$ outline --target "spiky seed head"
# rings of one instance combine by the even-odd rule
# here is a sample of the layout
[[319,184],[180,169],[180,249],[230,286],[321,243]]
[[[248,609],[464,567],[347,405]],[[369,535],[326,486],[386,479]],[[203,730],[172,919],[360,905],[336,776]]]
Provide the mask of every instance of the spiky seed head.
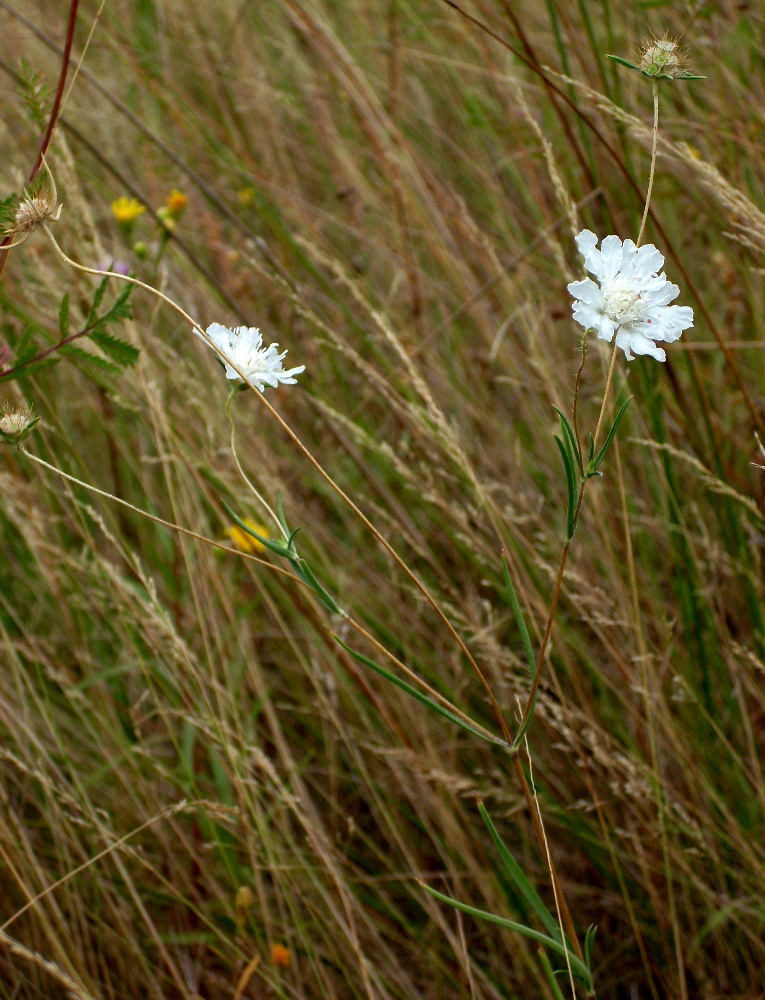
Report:
[[661,38],[653,37],[641,46],[641,58],[639,67],[642,72],[653,77],[662,76],[674,78],[683,72],[686,53],[679,44],[679,39],[673,39],[668,34]]
[[15,237],[26,237],[46,221],[55,221],[59,218],[61,206],[56,207],[55,196],[44,191],[40,191],[37,195],[26,195],[19,204],[15,214],[13,226],[6,230],[5,235]]
[[30,434],[41,418],[36,415],[28,405],[24,404],[7,404],[0,413],[0,440],[10,444],[18,444]]

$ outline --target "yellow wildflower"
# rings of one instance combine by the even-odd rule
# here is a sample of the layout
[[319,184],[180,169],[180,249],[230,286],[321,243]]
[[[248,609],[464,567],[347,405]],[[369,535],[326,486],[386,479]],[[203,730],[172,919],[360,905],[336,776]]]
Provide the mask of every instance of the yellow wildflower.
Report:
[[112,213],[122,228],[132,227],[138,217],[146,211],[146,207],[135,198],[130,198],[123,196],[111,203],[111,207]]
[[237,197],[241,206],[245,208],[252,206],[255,200],[256,191],[251,187],[245,187],[238,191]]
[[188,203],[188,199],[185,193],[177,189],[172,189],[166,199],[166,208],[172,217],[177,218],[181,215]]
[[[225,534],[231,539],[234,546],[241,551],[250,554],[260,551],[265,551],[265,546],[255,538],[237,525],[232,525],[226,528]],[[267,527],[247,517],[243,522],[246,526],[259,535],[268,539],[269,535]]]
[[291,962],[291,953],[289,948],[281,944],[274,944],[271,949],[271,957],[274,964],[279,967],[286,968],[290,966]]

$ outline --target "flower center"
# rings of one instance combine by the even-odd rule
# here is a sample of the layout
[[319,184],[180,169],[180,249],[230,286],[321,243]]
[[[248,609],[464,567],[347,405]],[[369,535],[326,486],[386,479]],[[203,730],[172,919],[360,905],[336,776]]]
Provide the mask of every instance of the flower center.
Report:
[[642,318],[645,307],[639,292],[631,282],[621,279],[616,279],[602,289],[603,297],[602,311],[615,323],[622,326],[638,322]]

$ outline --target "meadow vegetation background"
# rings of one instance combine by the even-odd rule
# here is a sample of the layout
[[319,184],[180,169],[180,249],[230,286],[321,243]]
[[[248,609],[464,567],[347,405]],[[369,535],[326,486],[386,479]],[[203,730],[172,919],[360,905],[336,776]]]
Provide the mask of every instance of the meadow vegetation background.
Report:
[[[47,157],[64,207],[54,233],[70,257],[89,266],[124,265],[206,323],[257,325],[306,369],[297,385],[268,391],[270,401],[432,592],[481,667],[510,720],[528,692],[528,670],[500,571],[503,548],[538,649],[564,534],[566,504],[553,405],[569,412],[580,352],[566,284],[582,275],[573,237],[581,227],[635,239],[643,207],[651,144],[651,84],[605,55],[632,57],[651,31],[682,36],[702,81],[662,84],[659,152],[647,242],[657,244],[697,321],[662,363],[618,358],[611,404],[634,397],[603,471],[589,490],[569,560],[529,747],[549,848],[578,932],[598,924],[593,966],[601,998],[760,998],[765,974],[763,477],[763,253],[765,249],[765,7],[755,3],[463,0],[461,11],[443,0],[136,0],[105,4]],[[4,446],[0,471],[0,997],[185,998],[555,998],[533,941],[459,913],[425,894],[417,878],[482,909],[537,926],[536,918],[505,874],[476,807],[480,797],[533,886],[553,909],[549,871],[507,754],[453,727],[343,653],[328,630],[379,659],[301,587],[255,562],[164,527],[63,479]],[[24,446],[63,471],[230,549],[246,547],[224,506],[265,522],[235,463],[224,409],[228,386],[210,351],[169,308],[137,289],[130,318],[111,329],[141,350],[138,363],[118,374],[79,356],[0,387],[3,400],[31,402],[42,420]],[[483,690],[442,620],[249,392],[232,404],[241,468],[271,504],[283,489],[285,513],[325,587],[399,660],[493,732],[497,726]],[[47,0],[0,0],[2,191],[18,196],[34,162],[59,72],[69,6]],[[40,351],[56,344],[60,302],[68,292],[72,330],[83,323],[98,280],[66,268],[41,232],[9,254],[0,284],[5,369],[28,329]],[[609,348],[592,342],[584,369],[579,421],[595,426]],[[84,0],[75,26],[74,64],[82,53],[99,5]],[[110,208],[122,195],[148,207],[126,231]],[[177,220],[160,211],[173,188],[188,198]],[[85,865],[19,916],[28,900]]]

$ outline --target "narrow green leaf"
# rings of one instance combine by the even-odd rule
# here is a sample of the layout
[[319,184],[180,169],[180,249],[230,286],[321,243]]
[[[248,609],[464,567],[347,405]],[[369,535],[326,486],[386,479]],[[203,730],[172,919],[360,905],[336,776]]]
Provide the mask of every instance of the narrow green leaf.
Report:
[[98,329],[94,329],[89,334],[90,339],[109,357],[117,364],[123,367],[133,367],[137,362],[140,355],[140,350],[123,340]]
[[563,435],[569,449],[571,458],[574,459],[579,469],[580,475],[583,474],[583,466],[580,447],[570,423],[563,413],[555,405],[554,408],[558,414]]
[[220,501],[230,516],[242,530],[262,544],[263,546],[277,554],[292,561],[294,555],[283,544],[275,542],[255,532],[241,519],[237,516],[224,499]]
[[505,585],[518,628],[520,633],[532,680],[536,672],[536,663],[527,627],[523,615],[510,575],[506,559],[503,554],[502,559],[502,568]]
[[342,610],[334,599],[317,579],[309,565],[303,559],[299,559],[299,570],[305,581],[309,584],[325,607],[331,612],[340,615],[344,614]]
[[594,459],[594,449],[595,445],[594,436],[590,431],[589,438],[588,463],[588,468],[592,463]]
[[640,67],[629,61],[621,57],[614,55],[610,54],[606,54],[606,58],[638,72],[642,73]]
[[456,900],[436,890],[420,881],[421,887],[434,897],[472,916],[517,932],[537,941],[565,957],[567,954],[573,973],[586,984],[587,988],[592,988],[592,978],[590,972],[581,960],[558,941],[551,938],[544,934],[526,926],[491,913],[487,911],[483,911]]
[[354,650],[341,640],[333,631],[333,637],[351,656],[389,681],[438,714],[474,735],[490,743],[501,746],[506,747],[505,741],[490,734],[469,723],[395,675],[362,654]]
[[591,954],[597,930],[597,925],[590,925],[587,930],[584,943],[584,953],[585,963],[589,969],[591,966]]
[[597,471],[605,456],[612,442],[621,421],[632,398],[633,397],[629,397],[622,405],[615,419],[611,429],[603,446],[595,459],[593,467],[593,471]]
[[560,929],[556,920],[550,913],[516,861],[512,856],[502,840],[483,803],[479,800],[478,809],[485,824],[499,853],[506,871],[519,891],[531,908],[535,911],[553,939],[562,942]]
[[564,465],[566,477],[568,498],[567,509],[567,538],[569,541],[573,537],[576,525],[574,520],[575,506],[576,501],[575,474],[567,449],[562,440],[556,434],[554,437],[560,451]]
[[90,326],[96,318],[98,310],[103,299],[109,279],[107,275],[102,280],[96,290],[86,321],[86,326]]
[[566,1000],[555,976],[556,974],[543,947],[539,946],[538,951],[539,957],[549,984],[553,994],[554,1000]]
[[69,294],[65,293],[61,302],[58,315],[58,327],[61,340],[64,340],[69,334]]
[[279,494],[277,501],[277,516],[285,534],[286,539],[290,537],[290,530],[287,524],[283,509],[283,489]]

